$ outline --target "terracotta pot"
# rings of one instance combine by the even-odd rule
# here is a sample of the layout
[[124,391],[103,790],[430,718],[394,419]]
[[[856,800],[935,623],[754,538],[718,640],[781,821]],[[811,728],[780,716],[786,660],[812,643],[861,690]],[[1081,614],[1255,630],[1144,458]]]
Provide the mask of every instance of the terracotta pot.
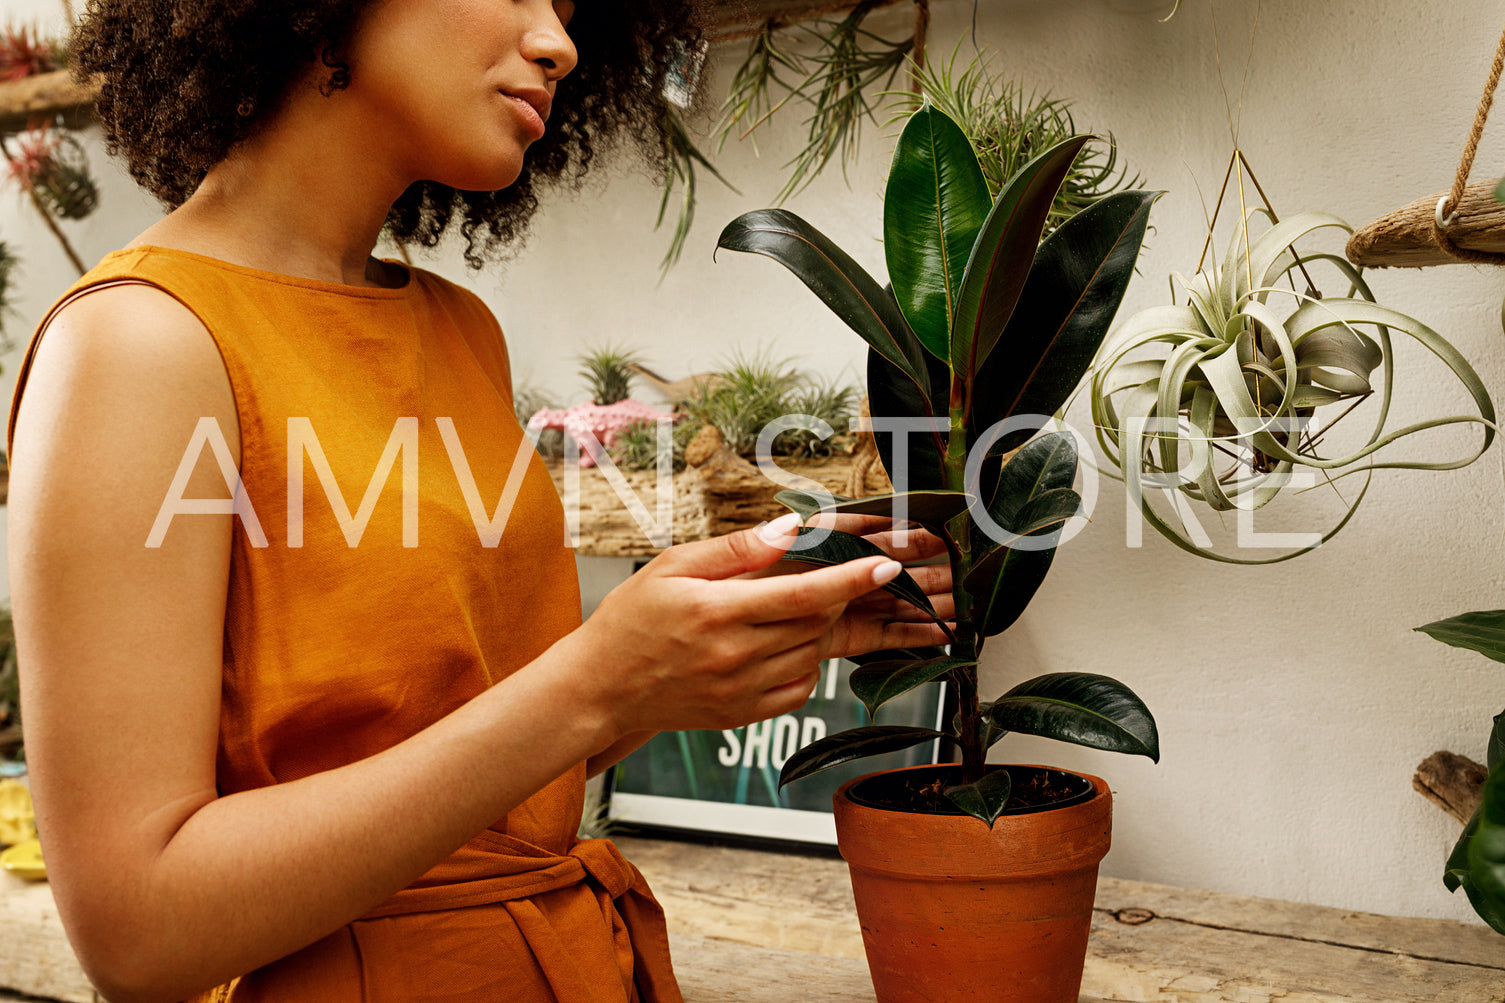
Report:
[[[1077,1003],[1094,900],[1098,865],[1110,846],[1112,797],[1103,779],[1077,774],[1092,786],[1079,803],[1001,816],[991,830],[971,816],[926,814],[869,807],[851,800],[851,789],[878,773],[843,784],[834,797],[838,847],[849,866],[870,970],[879,1003],[976,1001],[980,1003]],[[907,770],[937,770],[932,765]]]

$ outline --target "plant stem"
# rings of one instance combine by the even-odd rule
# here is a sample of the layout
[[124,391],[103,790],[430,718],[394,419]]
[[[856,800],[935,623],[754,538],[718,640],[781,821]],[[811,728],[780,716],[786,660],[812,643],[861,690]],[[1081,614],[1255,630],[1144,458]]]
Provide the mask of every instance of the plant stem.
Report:
[[[973,621],[971,597],[963,585],[972,569],[973,549],[973,522],[969,513],[963,513],[952,523],[954,546],[949,547],[953,575],[957,630],[952,656],[975,661],[979,650],[978,631]],[[963,783],[975,783],[981,779],[986,755],[985,739],[981,721],[978,688],[978,669],[975,665],[955,672],[958,714],[957,738],[963,754]],[[964,492],[968,443],[966,411],[970,402],[967,383],[953,372],[950,400],[950,426],[944,463],[947,489]]]
[[57,240],[72,264],[81,277],[87,272],[87,268],[74,248],[66,235],[58,225],[51,213],[33,188],[28,187],[28,194],[33,205],[42,218],[48,228]]

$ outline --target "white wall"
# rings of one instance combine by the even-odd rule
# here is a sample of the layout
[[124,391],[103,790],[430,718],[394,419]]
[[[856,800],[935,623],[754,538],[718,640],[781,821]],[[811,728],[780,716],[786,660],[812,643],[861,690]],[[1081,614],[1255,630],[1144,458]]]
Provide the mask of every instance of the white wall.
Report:
[[[998,748],[1003,756],[1082,767],[1109,777],[1117,796],[1116,844],[1105,868],[1114,875],[1398,914],[1471,917],[1465,901],[1443,890],[1439,870],[1459,827],[1409,789],[1413,765],[1439,747],[1482,757],[1488,717],[1505,705],[1505,668],[1410,632],[1411,626],[1468,609],[1499,607],[1503,554],[1500,451],[1465,472],[1382,474],[1350,528],[1318,553],[1274,568],[1232,569],[1185,556],[1147,530],[1142,549],[1126,548],[1122,489],[1107,481],[1089,529],[1060,553],[1052,576],[1019,626],[990,646],[984,680],[998,692],[1026,674],[1062,670],[1108,671],[1135,687],[1155,711],[1164,742],[1162,765],[1013,738]],[[710,368],[733,347],[765,348],[828,374],[860,374],[860,344],[784,271],[768,260],[709,252],[720,227],[740,212],[767,204],[800,131],[788,115],[755,158],[744,144],[719,159],[741,196],[703,179],[699,221],[685,261],[661,281],[656,266],[667,235],[650,232],[658,198],[640,170],[624,170],[546,208],[521,259],[471,279],[509,330],[517,375],[575,398],[574,353],[605,339],[634,345],[671,377]],[[1500,4],[1265,0],[1242,115],[1242,144],[1281,213],[1322,208],[1357,223],[1449,185],[1505,12]],[[1125,310],[1165,302],[1167,272],[1193,269],[1205,233],[1196,184],[1212,197],[1231,149],[1207,3],[1193,0],[1168,24],[1133,10],[1141,0],[987,0],[977,12],[977,41],[1001,54],[995,66],[1074,101],[1080,127],[1112,132],[1149,186],[1167,189]],[[1469,356],[1495,394],[1505,396],[1498,270],[1456,265],[1371,275],[1380,299],[1431,324]],[[880,194],[890,142],[872,129],[848,188],[834,171],[790,204],[880,274]],[[67,264],[15,194],[0,194],[0,235],[25,251],[25,283],[16,330],[29,326],[70,279]],[[106,210],[71,232],[91,259],[129,238],[156,210],[104,165]],[[1415,351],[1403,349],[1397,420],[1465,410],[1466,400]],[[1222,65],[1235,98],[1256,7],[1254,0],[1217,0]],[[1260,529],[1306,530],[1333,509],[1318,495],[1278,501]],[[972,3],[936,0],[931,52],[945,53],[971,29]],[[1481,180],[1500,171],[1505,123],[1495,125],[1478,155]],[[7,0],[6,14],[53,18],[53,0]],[[733,51],[717,52],[710,88],[722,94]],[[909,24],[903,10],[876,20],[895,36]],[[6,355],[0,391],[8,398],[19,355]],[[1406,454],[1472,440],[1445,433]],[[433,267],[463,277],[454,252]]]

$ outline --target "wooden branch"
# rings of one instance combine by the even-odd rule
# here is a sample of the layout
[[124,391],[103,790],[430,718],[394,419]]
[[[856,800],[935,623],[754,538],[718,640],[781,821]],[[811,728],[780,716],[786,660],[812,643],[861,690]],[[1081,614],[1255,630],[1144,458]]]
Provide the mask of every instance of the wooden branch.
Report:
[[[1463,262],[1438,246],[1432,232],[1438,200],[1443,192],[1417,200],[1378,219],[1356,231],[1347,243],[1346,254],[1352,263],[1367,267],[1420,267]],[[1494,183],[1469,185],[1457,210],[1457,218],[1448,231],[1451,240],[1462,249],[1505,254],[1505,207],[1493,197]]]
[[0,83],[0,131],[18,131],[27,127],[32,120],[46,120],[62,114],[71,126],[80,125],[92,119],[92,107],[98,92],[98,85],[83,85],[74,80],[70,71],[62,70],[27,77],[17,81]]
[[[806,19],[850,10],[858,5],[858,0],[712,0],[710,7],[713,40],[726,41],[747,37],[754,33],[766,22],[772,20],[784,24],[791,24]],[[878,0],[877,7],[889,6],[901,0]]]
[[1465,825],[1477,809],[1482,797],[1482,789],[1488,772],[1486,767],[1466,757],[1447,751],[1438,751],[1420,763],[1412,780],[1413,788]]

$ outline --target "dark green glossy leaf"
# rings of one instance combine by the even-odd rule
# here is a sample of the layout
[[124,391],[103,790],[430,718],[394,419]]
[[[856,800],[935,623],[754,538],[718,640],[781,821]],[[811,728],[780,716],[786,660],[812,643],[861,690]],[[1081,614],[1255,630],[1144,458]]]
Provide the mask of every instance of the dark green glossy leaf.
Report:
[[1494,891],[1505,878],[1505,850],[1499,846],[1499,832],[1494,833],[1494,854],[1489,853],[1488,845],[1479,843],[1480,830],[1485,824],[1486,811],[1496,819],[1505,814],[1505,784],[1500,783],[1500,778],[1505,777],[1505,765],[1492,768],[1485,786],[1485,798],[1464,829],[1446,863],[1443,879],[1446,887],[1454,892],[1462,886],[1476,913],[1497,932],[1505,934],[1505,895]]
[[1493,719],[1493,727],[1487,748],[1487,765],[1490,770],[1495,770],[1505,763],[1505,711],[1503,711]]
[[[1132,191],[1108,196],[1066,221],[1041,244],[1027,281],[996,349],[979,366],[969,422],[976,435],[1009,415],[1056,415],[1083,377],[1108,330],[1132,276],[1143,241],[1151,205],[1161,193]],[[1025,431],[1004,437],[1005,448],[1017,446],[1031,434]]]
[[[820,566],[832,566],[867,557],[876,556],[889,557],[882,550],[861,537],[833,530],[802,528],[797,536],[796,544],[785,555],[783,559]],[[925,593],[906,571],[901,571],[897,577],[882,587],[887,591],[935,616],[934,609]],[[824,538],[812,544],[813,534],[825,534]]]
[[866,665],[881,661],[921,661],[944,656],[945,652],[944,646],[931,646],[919,648],[888,649],[847,656],[846,660],[859,665]]
[[1102,750],[1147,756],[1157,763],[1159,758],[1158,736],[1154,720],[1144,703],[1123,683],[1102,675],[1069,672],[1047,674],[1019,684],[994,703],[989,714],[992,722],[1012,732],[1042,736]]
[[1505,610],[1490,610],[1469,612],[1414,628],[1448,645],[1474,650],[1498,662],[1505,662]]
[[962,492],[944,491],[929,491],[911,492],[901,495],[882,495],[853,500],[838,498],[837,504],[824,509],[820,508],[822,499],[809,493],[795,489],[777,492],[775,499],[797,513],[806,521],[818,511],[838,513],[888,516],[897,519],[895,499],[903,499],[906,520],[927,527],[941,527],[967,508],[970,496]]
[[1080,494],[1070,488],[1058,488],[1046,492],[1032,499],[1017,513],[1013,525],[1005,527],[1018,536],[1026,536],[1057,529],[1068,519],[1082,514]]
[[977,661],[943,656],[938,658],[920,661],[898,660],[872,662],[858,667],[849,677],[849,687],[867,709],[870,717],[876,718],[876,712],[881,705],[894,698],[927,683],[935,681],[956,669],[976,665]]
[[924,353],[892,297],[846,253],[800,217],[783,209],[764,209],[744,214],[725,227],[717,247],[767,255],[782,263],[875,350],[922,388],[926,371]]
[[975,153],[963,129],[928,102],[908,118],[897,145],[886,188],[884,239],[888,272],[900,307],[923,347],[941,359],[948,358],[952,314],[976,237],[991,209],[992,199]]
[[[775,500],[800,516],[802,521],[808,521],[810,517],[821,510],[825,500],[805,491],[797,489],[784,489],[775,494]],[[842,496],[831,495],[837,504],[852,500]]]
[[1010,529],[1018,523],[1021,511],[1035,499],[1053,491],[1070,488],[1074,482],[1078,464],[1078,453],[1074,438],[1067,433],[1050,433],[1034,439],[1021,448],[1002,469],[988,509],[989,516],[1000,525]]
[[[884,468],[896,490],[933,490],[943,488],[945,481],[942,460],[948,422],[945,409],[936,410],[928,393],[924,394],[901,370],[875,351],[868,351],[868,384],[870,411],[876,423],[884,419],[934,418],[940,414],[939,429],[921,430],[903,434],[875,426],[874,437]],[[950,373],[943,362],[933,359],[926,369],[931,392],[945,403]],[[899,471],[896,458],[896,440],[901,438],[904,444],[905,470]]]
[[857,759],[905,749],[946,736],[935,730],[904,726],[869,726],[849,730],[827,737],[802,748],[787,760],[780,774],[779,788],[791,782]]
[[1484,785],[1478,813],[1478,825],[1468,850],[1468,866],[1474,882],[1484,896],[1501,905],[1505,905],[1505,767],[1497,767],[1491,771]]
[[[1042,584],[1054,559],[1055,548],[1033,550],[1007,546],[1007,540],[994,540],[992,549],[985,552],[965,579],[964,586],[973,599],[973,607],[985,637],[1004,632],[1017,621]],[[1030,441],[1003,467],[988,515],[1008,533],[1028,519],[1027,508],[1042,498],[1065,498],[1054,492],[1069,491],[1077,468],[1077,450],[1072,436],[1055,432]],[[1045,526],[1041,535],[1055,531],[1053,526]],[[974,539],[974,546],[981,547],[980,541]]]
[[976,620],[984,636],[990,637],[1004,632],[1018,620],[1045,580],[1056,553],[1055,549],[1030,550],[1008,547],[999,547],[984,558],[965,579],[965,588],[973,597]]
[[977,783],[958,785],[946,789],[944,793],[958,808],[988,824],[990,830],[1011,796],[1011,777],[1006,768],[995,768],[983,776]]
[[1003,186],[978,234],[957,299],[949,356],[953,370],[967,378],[976,374],[1000,338],[1014,312],[1041,241],[1041,236],[1056,194],[1081,148],[1092,137],[1073,137],[1054,146],[1029,161]]

